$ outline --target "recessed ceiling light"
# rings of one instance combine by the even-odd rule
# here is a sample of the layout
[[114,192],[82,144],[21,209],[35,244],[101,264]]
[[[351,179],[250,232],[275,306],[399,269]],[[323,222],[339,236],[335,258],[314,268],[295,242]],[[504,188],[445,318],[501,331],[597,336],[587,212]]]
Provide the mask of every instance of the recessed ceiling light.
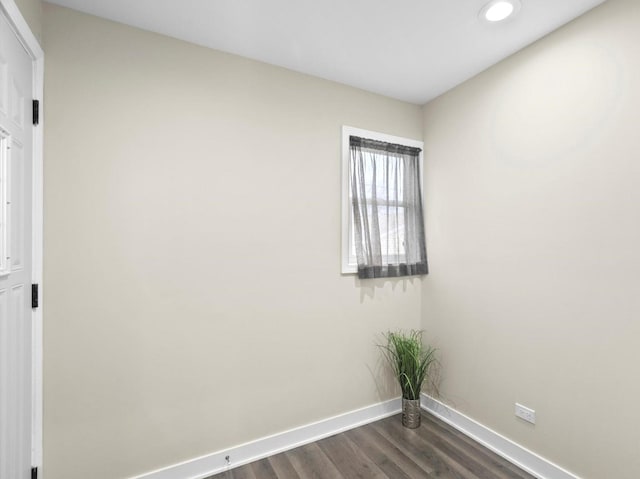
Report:
[[491,23],[500,22],[514,16],[520,8],[520,4],[519,0],[493,0],[484,6],[480,12],[480,18]]

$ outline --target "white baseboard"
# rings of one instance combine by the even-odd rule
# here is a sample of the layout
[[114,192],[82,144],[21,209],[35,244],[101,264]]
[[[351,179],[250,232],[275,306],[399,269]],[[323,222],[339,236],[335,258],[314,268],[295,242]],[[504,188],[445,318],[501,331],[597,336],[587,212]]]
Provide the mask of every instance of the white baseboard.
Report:
[[[353,411],[243,444],[130,478],[131,479],[202,479],[221,472],[328,437],[333,435],[401,412],[401,400],[398,398]],[[444,404],[424,394],[420,403],[425,410],[517,466],[540,479],[580,479],[579,477]],[[230,460],[228,465],[226,460],[228,455]]]
[[[401,399],[397,398],[333,417],[227,449],[130,478],[133,479],[202,479],[229,469],[310,443],[336,434],[401,412]],[[226,456],[231,459],[227,465]]]
[[505,437],[446,405],[422,393],[421,402],[422,408],[466,435],[530,474],[540,479],[580,479],[579,477]]

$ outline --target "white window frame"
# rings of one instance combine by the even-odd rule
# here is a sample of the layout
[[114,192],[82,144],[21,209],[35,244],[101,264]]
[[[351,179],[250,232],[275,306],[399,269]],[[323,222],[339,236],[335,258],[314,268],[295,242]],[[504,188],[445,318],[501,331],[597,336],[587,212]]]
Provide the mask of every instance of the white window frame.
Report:
[[[341,270],[342,274],[352,274],[357,273],[357,262],[355,254],[350,254],[350,246],[353,233],[352,211],[351,204],[351,193],[349,173],[350,169],[350,137],[354,136],[417,148],[424,150],[424,143],[418,140],[400,137],[344,125],[342,128],[342,199],[341,203],[342,207],[341,256]],[[421,150],[419,158],[420,164],[420,171],[423,172],[423,154]],[[423,179],[421,176],[420,181],[421,189],[423,185]]]

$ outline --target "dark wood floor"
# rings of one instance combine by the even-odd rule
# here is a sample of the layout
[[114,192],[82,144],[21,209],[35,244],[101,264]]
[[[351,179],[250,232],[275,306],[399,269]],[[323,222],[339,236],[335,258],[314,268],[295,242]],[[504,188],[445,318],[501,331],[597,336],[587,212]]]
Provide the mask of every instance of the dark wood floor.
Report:
[[423,413],[422,425],[419,429],[411,430],[402,427],[400,416],[395,416],[367,425],[213,476],[210,479],[388,479],[530,479],[534,478],[427,413]]

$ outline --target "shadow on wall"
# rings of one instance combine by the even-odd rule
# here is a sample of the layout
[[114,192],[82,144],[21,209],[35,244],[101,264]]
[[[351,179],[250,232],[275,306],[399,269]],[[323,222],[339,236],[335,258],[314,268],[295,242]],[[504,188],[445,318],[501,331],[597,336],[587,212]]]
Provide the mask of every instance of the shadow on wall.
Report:
[[354,279],[354,285],[360,292],[360,302],[363,303],[368,299],[375,299],[376,290],[386,289],[391,284],[391,290],[395,292],[400,288],[404,292],[408,290],[408,285],[415,286],[415,281],[419,281],[419,277],[415,276],[398,278],[383,278],[367,279],[361,280],[355,274]]

